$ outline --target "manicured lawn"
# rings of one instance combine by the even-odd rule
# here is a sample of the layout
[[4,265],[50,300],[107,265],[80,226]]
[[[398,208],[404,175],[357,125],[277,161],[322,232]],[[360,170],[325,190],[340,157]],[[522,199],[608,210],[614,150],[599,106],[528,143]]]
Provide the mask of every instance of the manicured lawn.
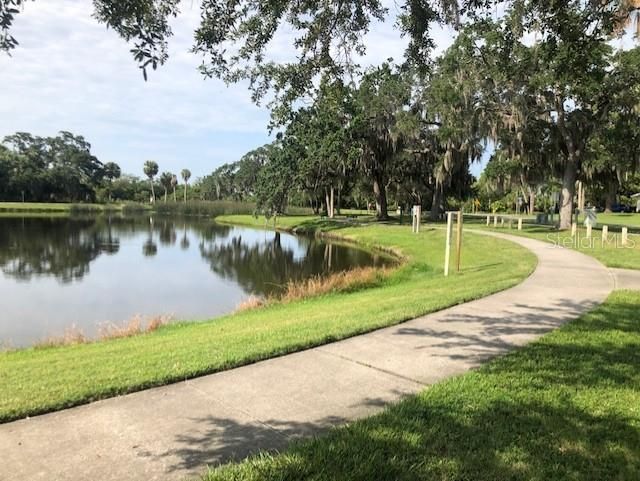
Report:
[[327,481],[423,481],[427,480],[510,481],[631,481],[640,479],[640,315],[640,292],[621,291],[613,294],[602,306],[514,353],[497,359],[477,370],[437,384],[386,409],[380,414],[331,431],[328,435],[293,445],[281,454],[256,456],[241,463],[221,467],[204,476],[205,481],[298,481],[302,480]]
[[[510,229],[507,227],[494,229],[490,226],[490,230],[529,237],[565,247],[572,248],[597,259],[608,267],[634,269],[640,269],[640,234],[629,233],[629,242],[627,246],[622,246],[620,234],[609,232],[609,243],[602,244],[602,233],[598,230],[593,230],[591,240],[586,238],[586,230],[582,228],[578,229],[578,235],[576,239],[572,239],[570,231],[559,231],[543,226],[530,226],[524,225],[522,231],[518,231],[517,228]],[[485,229],[485,224],[469,223],[467,227]]]
[[[320,228],[370,246],[379,246],[402,253],[407,261],[378,286],[354,292],[334,293],[285,304],[275,304],[262,309],[247,311],[200,323],[171,324],[151,333],[135,337],[69,346],[22,350],[0,353],[0,421],[6,421],[214,372],[329,342],[389,325],[507,288],[523,280],[534,268],[536,261],[533,254],[514,244],[477,235],[466,235],[462,272],[443,278],[444,234],[443,229],[425,229],[418,235],[411,234],[410,227],[374,224],[360,227],[337,222],[319,221],[306,217],[292,217],[278,220],[281,227],[301,225],[306,229]],[[264,221],[250,216],[237,216],[222,219],[227,221],[264,225]]]
[[[0,211],[5,212],[69,212],[74,204],[68,203],[48,203],[24,202],[26,203],[18,202],[0,202]],[[98,204],[82,204],[88,207],[97,210],[102,210],[102,205]]]
[[[640,227],[640,213],[597,213],[597,220],[598,224],[609,225],[620,225],[627,226]],[[584,221],[584,217],[580,216],[578,221],[583,222]]]

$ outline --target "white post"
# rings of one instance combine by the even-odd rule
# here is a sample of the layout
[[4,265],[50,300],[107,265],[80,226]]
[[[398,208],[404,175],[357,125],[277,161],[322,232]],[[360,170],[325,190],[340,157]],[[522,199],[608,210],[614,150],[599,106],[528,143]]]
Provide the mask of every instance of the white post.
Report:
[[447,276],[449,275],[449,265],[451,245],[452,229],[453,212],[447,212],[447,228],[446,235],[445,256],[444,275]]
[[623,227],[622,230],[622,245],[625,246],[628,244],[628,229],[627,227]]
[[586,228],[587,228],[586,236],[587,238],[591,238],[592,236],[592,226],[591,222],[587,222]]
[[416,207],[416,233],[419,233],[421,224],[421,207],[422,206],[418,205]]
[[415,206],[412,206],[411,211],[412,229],[412,233],[415,233],[416,231],[415,212]]
[[605,224],[602,228],[602,241],[603,247],[608,238],[608,226],[606,225]]
[[518,221],[518,230],[521,231],[523,226],[523,222],[522,218],[519,218]]
[[490,215],[487,215],[486,218],[486,225],[489,226],[490,224]]
[[575,237],[577,233],[577,223],[573,222],[575,223],[572,223],[571,234],[572,237]]
[[504,227],[505,221],[504,222],[504,217],[501,217],[501,227]]
[[493,221],[494,228],[496,228],[498,223],[498,219],[497,215],[494,215],[494,223]]

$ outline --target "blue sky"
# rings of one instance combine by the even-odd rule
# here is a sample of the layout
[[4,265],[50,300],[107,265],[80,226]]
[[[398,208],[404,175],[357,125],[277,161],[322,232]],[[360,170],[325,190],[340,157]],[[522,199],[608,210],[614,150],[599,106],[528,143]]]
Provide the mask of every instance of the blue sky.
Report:
[[[100,160],[118,162],[125,172],[140,175],[145,159],[157,160],[161,169],[176,172],[187,166],[196,177],[207,174],[223,163],[237,160],[247,151],[269,141],[266,128],[269,118],[268,110],[253,105],[244,84],[228,86],[217,80],[204,78],[195,70],[201,60],[189,52],[193,30],[199,19],[198,1],[184,2],[182,14],[172,23],[175,36],[171,40],[169,61],[144,82],[125,42],[91,18],[91,2],[75,0],[50,0],[25,3],[24,12],[16,17],[13,33],[20,43],[10,57],[0,54],[0,137],[20,130],[43,136],[66,130],[85,136]],[[406,43],[393,28],[396,7],[390,2],[390,19],[374,26],[367,38],[368,52],[361,64],[377,64],[390,57],[400,59]],[[286,58],[292,54],[290,39],[285,35],[275,41],[270,54],[275,58]],[[452,42],[452,31],[437,28],[434,34],[440,52]]]

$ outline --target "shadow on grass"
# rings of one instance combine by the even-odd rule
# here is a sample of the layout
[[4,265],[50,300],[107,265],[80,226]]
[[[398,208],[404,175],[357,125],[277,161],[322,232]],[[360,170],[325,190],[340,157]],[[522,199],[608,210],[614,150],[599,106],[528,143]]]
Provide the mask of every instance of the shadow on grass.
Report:
[[[236,465],[223,466],[209,473],[206,479],[287,480],[516,480],[640,480],[640,411],[640,328],[639,315],[640,293],[615,295],[608,303],[527,347],[496,360],[474,372],[445,381],[388,408],[380,414],[338,429],[318,438],[292,444],[283,454],[263,454]],[[254,450],[242,451],[248,446],[281,449],[290,438],[317,432],[340,420],[328,419],[312,425],[289,423],[283,420],[269,420],[270,428],[241,425],[214,418],[203,421],[210,429],[200,437],[182,437],[184,463],[190,466],[220,462],[225,456],[193,456],[191,451],[200,452],[213,438],[232,449],[234,456],[225,459],[237,459]],[[501,345],[502,327],[497,325],[495,344],[488,346],[499,351],[511,345]],[[454,342],[477,343],[475,338],[465,339],[456,334]],[[434,333],[418,331],[401,334],[430,336]],[[495,321],[487,320],[487,328],[496,328]],[[539,329],[551,329],[553,322]]]

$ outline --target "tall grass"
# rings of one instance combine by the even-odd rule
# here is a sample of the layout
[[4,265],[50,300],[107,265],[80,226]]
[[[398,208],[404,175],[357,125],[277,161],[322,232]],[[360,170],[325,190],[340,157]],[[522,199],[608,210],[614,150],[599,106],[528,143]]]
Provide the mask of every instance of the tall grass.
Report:
[[92,338],[86,335],[80,327],[73,325],[65,330],[64,334],[57,336],[49,336],[35,343],[33,347],[37,349],[79,344],[84,344],[97,341],[130,337],[155,331],[160,327],[171,321],[171,316],[157,316],[150,318],[146,323],[141,316],[135,316],[122,324],[108,323],[103,324],[99,327],[97,339]]
[[220,201],[190,201],[186,203],[178,202],[158,202],[153,206],[153,210],[160,215],[206,216],[211,216],[239,214],[252,214],[256,208],[255,204],[250,202]]
[[121,208],[123,215],[133,215],[145,213],[150,208],[145,205],[140,203],[132,202],[128,202],[123,204]]
[[[218,201],[190,201],[186,203],[180,202],[166,202],[159,201],[152,207],[157,214],[164,215],[209,216],[215,217],[222,215],[238,215],[255,214],[257,205],[253,202],[242,202],[226,200],[220,200]],[[288,215],[306,215],[311,213],[309,208],[291,206],[287,208]]]
[[390,270],[385,268],[363,267],[359,267],[347,271],[343,271],[326,276],[318,275],[302,281],[289,281],[284,292],[278,299],[282,302],[289,302],[305,298],[318,296],[331,293],[342,292],[351,292],[370,287],[381,285],[383,281],[388,275]]
[[69,213],[73,215],[98,213],[108,211],[115,211],[119,210],[119,206],[115,204],[86,204],[77,203],[69,205]]
[[299,300],[328,294],[354,292],[361,289],[380,286],[391,272],[390,268],[360,267],[335,273],[328,276],[319,275],[303,280],[290,280],[281,294],[272,296],[267,298],[251,296],[243,301],[236,307],[235,312],[241,312],[259,308],[276,303],[287,303]]

